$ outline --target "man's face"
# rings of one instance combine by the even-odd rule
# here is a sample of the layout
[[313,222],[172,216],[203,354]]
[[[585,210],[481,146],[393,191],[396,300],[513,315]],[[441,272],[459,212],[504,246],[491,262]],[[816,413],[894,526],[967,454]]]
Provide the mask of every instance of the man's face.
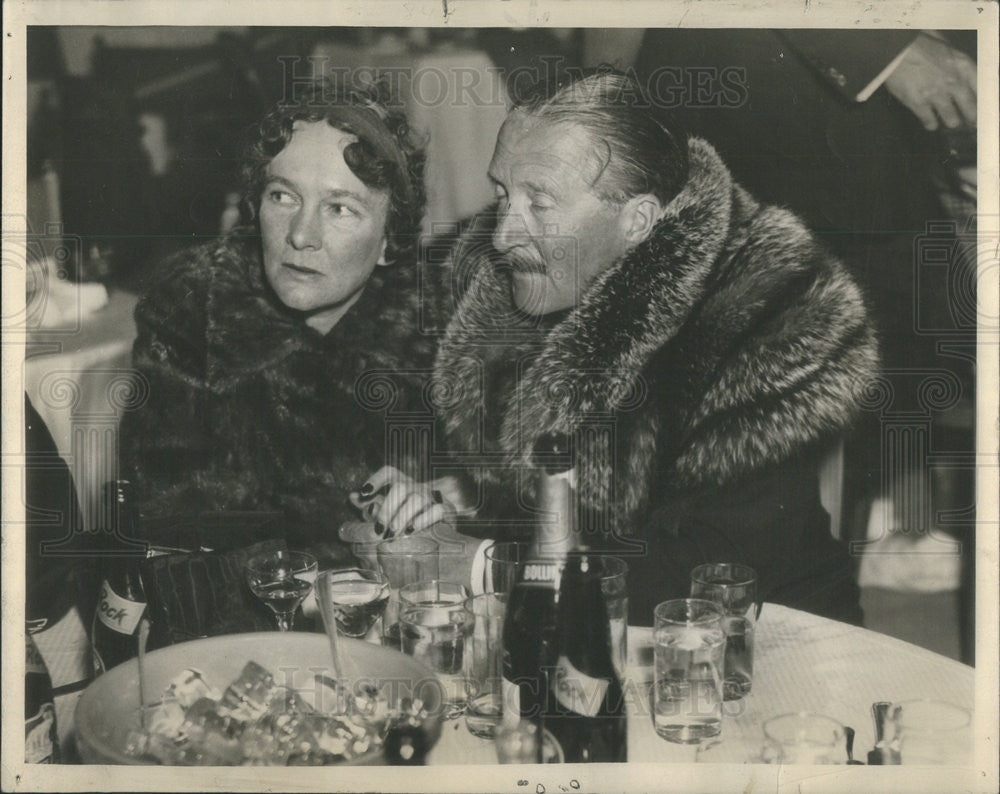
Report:
[[344,160],[343,149],[357,139],[352,135],[320,122],[296,122],[290,142],[269,163],[260,206],[260,221],[265,275],[272,289],[287,307],[307,314],[306,323],[323,333],[328,332],[359,296],[375,266],[381,263],[385,248],[385,229],[389,200],[387,192],[370,189],[354,175]]
[[520,111],[513,111],[502,126],[488,172],[499,198],[501,215],[493,240],[494,247],[506,256],[512,267],[513,301],[520,310],[539,316],[575,306],[589,282],[621,257],[628,248],[622,226],[620,210],[603,202],[593,191],[592,184],[597,174],[593,141],[578,124],[540,120]]

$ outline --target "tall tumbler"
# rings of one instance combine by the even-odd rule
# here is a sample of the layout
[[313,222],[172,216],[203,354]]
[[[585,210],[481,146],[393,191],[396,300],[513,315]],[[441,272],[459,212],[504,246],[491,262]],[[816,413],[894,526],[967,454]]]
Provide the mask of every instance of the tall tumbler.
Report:
[[401,536],[396,538],[380,542],[376,550],[378,565],[389,580],[390,595],[383,619],[384,632],[383,643],[396,649],[400,647],[398,618],[399,614],[399,591],[407,585],[426,580],[435,580],[438,576],[438,544],[430,538],[418,536]]
[[493,593],[485,593],[468,599],[464,604],[473,628],[467,645],[468,661],[466,726],[471,733],[482,738],[493,738],[502,716],[502,681],[503,630],[506,608],[505,598]]
[[715,603],[701,599],[679,599],[661,603],[654,609],[654,689],[653,716],[654,728],[660,737],[672,742],[692,745],[720,734],[721,727],[722,685],[726,637],[722,625],[723,615]]
[[740,699],[750,692],[752,684],[754,637],[758,612],[757,595],[757,574],[747,565],[728,563],[713,563],[696,566],[691,573],[691,597],[705,599],[715,602],[723,613],[723,626],[727,638],[725,656],[724,700],[728,701]]

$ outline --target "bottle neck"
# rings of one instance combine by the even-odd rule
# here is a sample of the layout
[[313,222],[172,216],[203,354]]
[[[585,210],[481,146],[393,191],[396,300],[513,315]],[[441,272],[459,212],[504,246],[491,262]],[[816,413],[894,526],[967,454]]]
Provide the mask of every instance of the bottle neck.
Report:
[[565,560],[568,553],[582,547],[577,519],[577,510],[575,480],[575,468],[556,473],[549,473],[543,470],[539,472],[538,489],[539,520],[536,527],[532,551],[534,557],[542,559]]

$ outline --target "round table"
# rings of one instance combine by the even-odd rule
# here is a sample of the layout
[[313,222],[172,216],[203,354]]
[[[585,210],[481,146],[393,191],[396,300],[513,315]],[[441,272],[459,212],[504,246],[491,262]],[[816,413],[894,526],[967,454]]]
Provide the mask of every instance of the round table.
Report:
[[139,297],[129,292],[114,290],[105,306],[74,323],[62,327],[31,330],[25,341],[24,386],[36,410],[42,418],[73,475],[86,529],[95,528],[99,516],[101,489],[104,482],[117,477],[117,430],[123,411],[131,409],[135,394],[135,376],[131,360],[136,328],[133,315]]
[[[855,757],[864,761],[875,740],[870,708],[873,702],[928,698],[949,701],[973,711],[975,699],[973,668],[908,643],[881,634],[768,602],[763,607],[757,628],[752,692],[742,700],[725,703],[721,738],[727,747],[724,762],[737,763],[748,761],[762,746],[761,724],[769,717],[788,712],[809,711],[827,715],[856,730]],[[656,736],[641,683],[651,681],[651,668],[638,664],[644,645],[649,648],[651,629],[629,627],[630,676],[625,686],[629,707],[628,763],[695,763],[697,746],[672,744]],[[429,764],[496,764],[493,742],[470,735],[461,718],[446,723],[441,737],[429,756]]]

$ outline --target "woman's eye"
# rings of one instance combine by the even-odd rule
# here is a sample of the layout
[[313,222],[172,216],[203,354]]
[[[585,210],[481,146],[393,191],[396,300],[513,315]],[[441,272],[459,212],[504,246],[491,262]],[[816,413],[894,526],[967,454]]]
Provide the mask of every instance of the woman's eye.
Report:
[[336,217],[351,217],[358,214],[351,208],[346,205],[338,203],[332,203],[326,205],[327,212]]
[[276,204],[288,206],[292,205],[297,202],[293,195],[286,191],[278,189],[268,191],[268,196],[269,200]]

